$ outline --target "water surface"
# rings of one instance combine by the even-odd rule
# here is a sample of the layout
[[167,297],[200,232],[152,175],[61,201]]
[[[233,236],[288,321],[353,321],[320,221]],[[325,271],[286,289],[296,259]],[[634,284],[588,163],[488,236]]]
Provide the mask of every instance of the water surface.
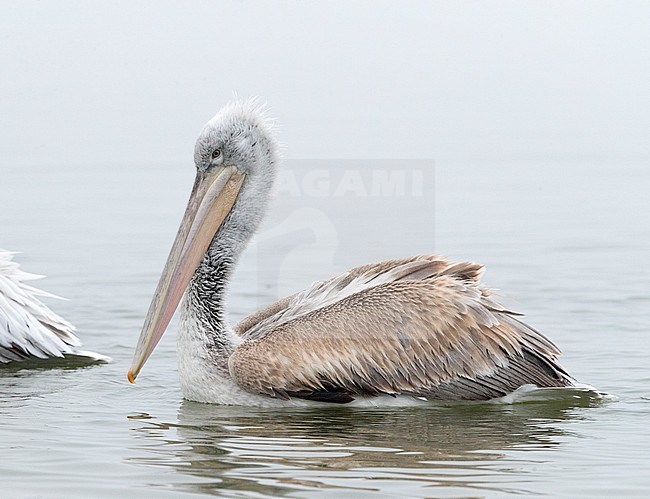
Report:
[[[3,165],[0,192],[1,247],[24,252],[17,258],[26,270],[49,275],[39,286],[70,299],[50,305],[77,325],[85,347],[114,357],[113,364],[82,368],[0,369],[0,470],[4,497],[177,496],[204,494],[252,497],[274,495],[477,497],[523,494],[559,496],[644,496],[650,485],[650,344],[647,340],[650,279],[649,169],[644,161],[438,161],[421,200],[322,197],[315,209],[312,198],[277,199],[266,230],[240,264],[228,306],[235,321],[284,292],[296,291],[344,266],[380,258],[431,251],[487,264],[486,283],[500,289],[504,304],[527,314],[527,320],[553,338],[563,350],[562,365],[578,379],[612,395],[605,402],[583,397],[528,404],[368,409],[340,407],[276,410],[212,406],[183,401],[177,384],[174,326],[164,338],[134,387],[127,384],[125,375],[148,304],[188,196],[193,174],[191,167],[146,165],[89,167],[39,165],[29,168]],[[302,204],[312,209],[297,215],[313,232],[284,237],[277,220]],[[366,204],[382,212],[363,211]]]

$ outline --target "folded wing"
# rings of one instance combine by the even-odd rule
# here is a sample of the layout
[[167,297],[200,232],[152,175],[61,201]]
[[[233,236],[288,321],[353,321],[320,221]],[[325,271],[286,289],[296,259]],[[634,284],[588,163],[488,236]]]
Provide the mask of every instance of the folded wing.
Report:
[[243,389],[276,398],[298,398],[343,403],[362,397],[382,395],[407,395],[435,400],[483,400],[503,396],[526,384],[548,387],[572,385],[572,380],[556,362],[559,350],[550,340],[519,320],[516,313],[506,310],[492,299],[488,290],[478,283],[483,266],[472,263],[453,264],[436,256],[422,256],[359,267],[329,281],[317,283],[307,290],[287,298],[243,321],[236,329],[243,339],[229,360],[230,374]]

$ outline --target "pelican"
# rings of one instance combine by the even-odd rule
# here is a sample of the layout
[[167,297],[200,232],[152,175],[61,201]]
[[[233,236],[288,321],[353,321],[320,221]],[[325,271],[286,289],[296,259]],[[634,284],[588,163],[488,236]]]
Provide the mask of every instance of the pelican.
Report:
[[59,297],[26,284],[25,282],[44,277],[22,271],[13,259],[14,253],[0,248],[0,365],[21,361],[63,358],[85,362],[110,361],[108,357],[92,352],[80,350],[81,342],[75,334],[76,328],[70,323],[55,313],[42,302],[38,297],[59,298]]
[[127,378],[133,383],[158,343],[182,299],[177,347],[180,382],[184,398],[205,403],[263,406],[363,402],[377,404],[490,399],[504,397],[525,386],[550,387],[573,386],[574,380],[556,363],[560,351],[548,338],[520,320],[519,315],[495,302],[491,291],[480,283],[482,265],[464,262],[454,263],[440,256],[424,255],[361,266],[285,298],[231,326],[223,307],[234,265],[258,226],[267,205],[278,162],[278,149],[273,124],[265,107],[256,100],[231,102],[206,124],[197,140],[194,153],[196,176],[187,208],[147,314]]

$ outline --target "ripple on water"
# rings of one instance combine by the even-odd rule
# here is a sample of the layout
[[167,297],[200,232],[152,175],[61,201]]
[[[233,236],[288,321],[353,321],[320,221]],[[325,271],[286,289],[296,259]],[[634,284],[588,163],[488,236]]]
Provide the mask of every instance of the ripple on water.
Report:
[[139,447],[143,454],[133,458],[134,462],[144,465],[167,468],[201,479],[198,483],[178,485],[184,490],[217,493],[227,485],[241,491],[279,493],[339,488],[349,491],[392,491],[422,496],[431,488],[453,489],[463,491],[522,492],[522,482],[520,475],[513,476],[510,457],[530,464],[536,461],[532,454],[527,462],[523,452],[557,448],[573,432],[563,424],[583,417],[580,411],[600,404],[600,399],[590,396],[572,397],[543,402],[508,405],[487,404],[378,409],[344,408],[267,410],[212,406],[184,401],[180,406],[177,423],[165,423],[148,414],[131,415],[134,430],[142,440],[155,442]]

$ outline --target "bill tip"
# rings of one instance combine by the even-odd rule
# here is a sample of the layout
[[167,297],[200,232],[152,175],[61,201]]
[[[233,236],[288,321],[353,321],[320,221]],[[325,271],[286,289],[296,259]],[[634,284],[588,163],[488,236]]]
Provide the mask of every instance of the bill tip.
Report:
[[127,376],[128,380],[131,384],[135,384],[135,378],[132,370],[130,369],[128,372]]

